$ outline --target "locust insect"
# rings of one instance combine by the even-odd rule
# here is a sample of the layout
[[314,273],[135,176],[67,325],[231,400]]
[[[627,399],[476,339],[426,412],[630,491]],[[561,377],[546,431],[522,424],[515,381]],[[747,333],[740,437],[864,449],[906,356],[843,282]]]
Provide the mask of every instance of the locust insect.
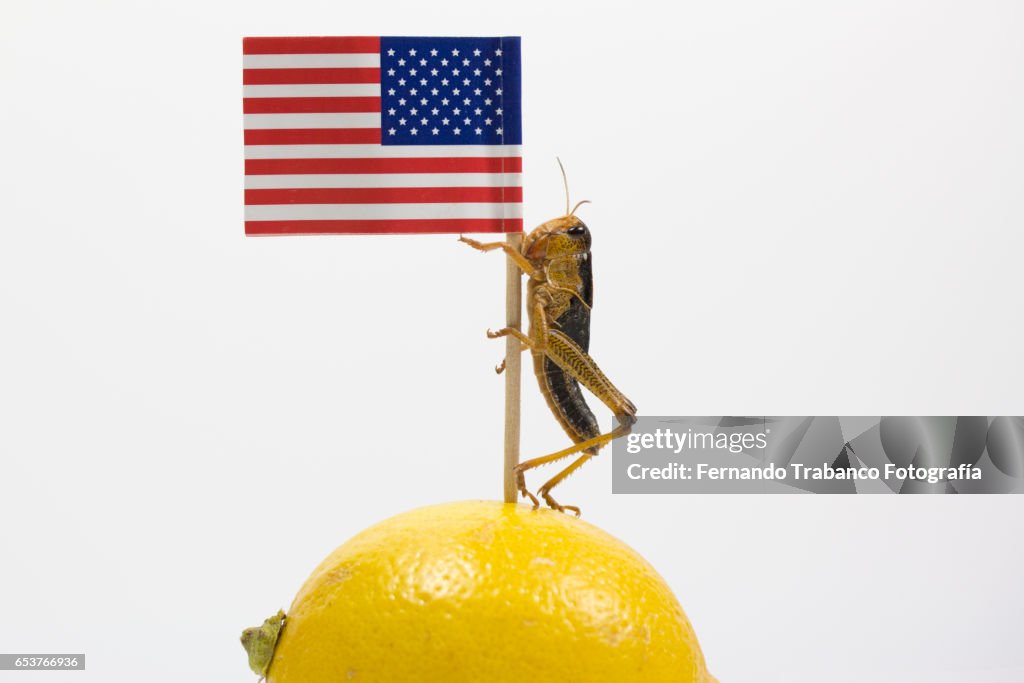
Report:
[[[568,184],[562,167],[566,196],[566,214],[541,224],[524,236],[519,250],[505,242],[483,243],[461,236],[460,240],[480,251],[503,250],[528,277],[526,301],[530,333],[509,327],[486,333],[492,339],[512,335],[531,351],[535,375],[549,408],[574,445],[550,454],[521,462],[515,469],[517,489],[538,508],[540,502],[526,487],[525,472],[582,452],[573,462],[541,486],[537,492],[552,509],[580,514],[579,507],[559,504],[551,495],[551,490],[596,455],[602,447],[614,439],[628,434],[636,420],[636,406],[609,381],[589,354],[591,308],[593,304],[593,283],[590,230],[575,213],[583,201],[570,210]],[[597,420],[583,397],[580,384],[612,410],[618,424],[611,432],[601,433]],[[499,373],[504,370],[504,362],[496,368]]]

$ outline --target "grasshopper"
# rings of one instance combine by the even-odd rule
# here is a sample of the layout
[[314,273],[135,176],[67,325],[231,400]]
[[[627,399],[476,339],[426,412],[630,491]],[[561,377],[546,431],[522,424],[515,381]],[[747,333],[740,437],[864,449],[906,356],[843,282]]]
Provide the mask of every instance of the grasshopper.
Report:
[[[518,491],[538,508],[540,502],[526,487],[525,474],[528,470],[563,459],[577,453],[583,454],[539,488],[538,493],[551,508],[580,515],[579,507],[559,504],[549,492],[597,454],[602,447],[614,439],[629,433],[636,420],[636,406],[611,383],[588,353],[590,336],[590,319],[593,302],[593,284],[590,230],[575,213],[583,201],[570,210],[568,187],[563,167],[562,172],[566,190],[566,214],[543,223],[524,236],[520,251],[505,242],[483,243],[461,236],[461,241],[480,251],[503,250],[529,278],[526,293],[529,333],[509,327],[487,332],[487,337],[493,339],[512,335],[531,351],[535,375],[549,408],[574,445],[550,454],[521,462],[515,469]],[[612,411],[619,425],[611,431],[603,434],[580,389],[581,384]],[[505,369],[503,361],[496,369],[499,374]]]

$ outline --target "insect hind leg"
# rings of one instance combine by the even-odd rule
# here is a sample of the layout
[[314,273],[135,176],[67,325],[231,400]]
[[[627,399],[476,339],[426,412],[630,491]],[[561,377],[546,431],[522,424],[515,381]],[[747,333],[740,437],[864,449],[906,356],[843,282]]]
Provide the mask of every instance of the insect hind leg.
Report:
[[597,451],[593,453],[587,453],[579,457],[575,461],[552,478],[539,489],[538,493],[550,507],[561,512],[573,511],[578,518],[582,514],[579,507],[571,505],[561,505],[550,495],[550,490],[559,484],[593,457]]
[[519,490],[533,501],[535,508],[539,506],[536,498],[525,489],[525,471],[560,460],[585,450],[587,452],[542,486],[537,492],[551,508],[564,512],[568,510],[580,514],[578,507],[561,505],[551,497],[550,490],[556,486],[598,453],[603,446],[615,439],[629,434],[636,419],[633,415],[615,415],[620,424],[611,431],[579,442],[565,449],[520,463],[515,469]]

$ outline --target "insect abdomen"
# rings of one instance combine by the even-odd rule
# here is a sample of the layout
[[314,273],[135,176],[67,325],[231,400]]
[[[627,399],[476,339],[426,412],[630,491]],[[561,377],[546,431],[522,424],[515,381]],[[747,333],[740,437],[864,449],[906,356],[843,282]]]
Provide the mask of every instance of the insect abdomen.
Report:
[[546,356],[542,358],[535,358],[535,372],[542,392],[552,412],[567,434],[577,443],[600,435],[600,429],[596,418],[585,401],[578,381],[566,373],[553,361]]
[[[596,418],[584,399],[579,382],[547,356],[534,356],[534,368],[542,392],[552,412],[569,437],[577,443],[599,436],[601,432]],[[593,285],[590,253],[586,252],[563,262],[562,284],[573,287],[577,293],[568,300],[568,306],[553,322],[553,328],[569,339],[585,353],[589,350],[590,328],[590,308],[593,302]],[[590,454],[595,454],[598,449],[593,449]]]

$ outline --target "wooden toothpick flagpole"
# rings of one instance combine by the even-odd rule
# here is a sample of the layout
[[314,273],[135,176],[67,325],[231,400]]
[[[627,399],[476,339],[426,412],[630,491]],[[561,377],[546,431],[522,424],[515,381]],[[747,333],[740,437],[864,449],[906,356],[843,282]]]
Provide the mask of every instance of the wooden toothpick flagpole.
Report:
[[[515,503],[518,498],[514,469],[519,464],[520,431],[521,342],[512,335],[506,335],[505,374],[505,421],[504,444],[504,502]],[[521,329],[522,272],[511,258],[506,258],[506,326],[515,329]],[[507,244],[518,252],[522,242],[522,233],[511,233],[507,235]]]

